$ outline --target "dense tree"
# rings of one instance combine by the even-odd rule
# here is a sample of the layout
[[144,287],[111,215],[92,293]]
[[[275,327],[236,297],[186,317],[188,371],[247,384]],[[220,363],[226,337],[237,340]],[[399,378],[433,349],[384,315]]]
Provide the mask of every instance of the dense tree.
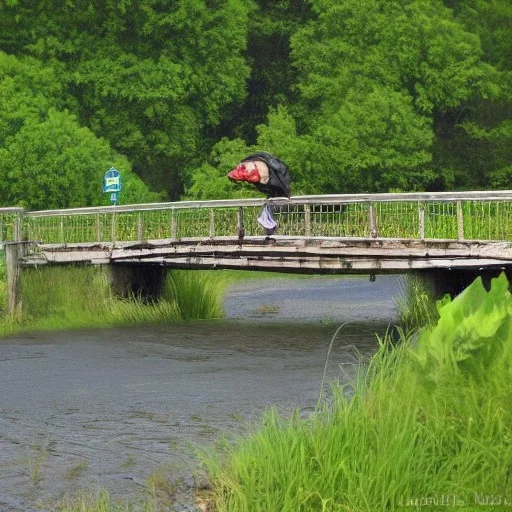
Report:
[[453,179],[445,176],[435,160],[434,146],[438,123],[445,121],[466,105],[492,95],[496,80],[495,68],[483,61],[479,38],[454,20],[451,11],[436,0],[407,1],[347,0],[341,3],[333,0],[317,0],[312,3],[319,18],[299,30],[293,39],[293,56],[301,74],[299,85],[301,96],[297,118],[303,132],[311,137],[320,150],[330,155],[331,167],[328,172],[337,174],[337,191],[355,190],[384,191],[394,189],[410,190],[453,185]]
[[27,58],[22,61],[13,56],[8,55],[0,51],[0,144],[4,144],[7,138],[15,133],[27,122],[43,120],[49,108],[63,108],[64,98],[63,85],[54,69],[48,66],[44,66],[34,58]]
[[[49,0],[0,0],[0,49],[19,58],[15,60],[2,54],[4,74],[0,81],[0,144],[3,169],[12,169],[13,157],[34,136],[33,148],[55,154],[51,145],[37,141],[42,128],[65,126],[80,139],[93,134],[126,158],[124,167],[133,169],[155,190],[164,190],[168,198],[177,199],[185,189],[185,197],[222,197],[252,194],[253,189],[236,187],[226,179],[226,172],[251,150],[271,150],[288,163],[294,177],[293,193],[311,193],[501,187],[510,188],[512,177],[512,6],[509,0],[157,0],[68,0],[64,4]],[[31,64],[32,71],[16,72],[21,62]]]
[[80,126],[75,116],[66,111],[57,109],[62,105],[63,87],[54,70],[41,64],[32,58],[18,59],[0,52],[0,203],[5,206],[21,205],[31,209],[58,208],[77,206],[99,205],[109,200],[101,192],[103,174],[112,164],[121,171],[123,179],[123,202],[151,201],[158,198],[131,170],[129,162],[112,150],[107,141],[98,138],[87,128]]
[[438,134],[435,151],[439,167],[453,169],[456,182],[471,188],[512,188],[512,29],[512,3],[508,0],[462,0],[457,2],[447,1],[447,5],[453,8],[456,19],[480,39],[485,61],[493,64],[493,90],[478,101],[467,102],[456,111],[438,118]]
[[295,96],[296,70],[293,66],[290,57],[290,39],[297,29],[311,17],[311,8],[309,0],[258,0],[248,22],[248,37],[245,55],[250,66],[250,75],[247,81],[247,94],[242,104],[233,104],[230,113],[218,129],[217,134],[221,136],[233,136],[242,138],[249,144],[256,143],[258,125],[266,122],[268,113],[280,105],[292,101]]
[[248,197],[259,195],[252,186],[240,183],[235,184],[226,178],[227,171],[232,169],[247,155],[250,150],[244,141],[240,139],[227,140],[227,138],[223,138],[215,145],[207,162],[202,165],[192,176],[192,183],[185,196],[186,199],[218,199]]
[[485,114],[501,105],[501,118],[509,120],[507,76],[500,66],[507,61],[502,55],[489,59],[476,29],[439,0],[403,1],[363,0],[312,0],[315,18],[301,26],[291,38],[293,63],[298,71],[297,86],[300,93],[298,100],[270,115],[267,125],[259,127],[256,148],[274,151],[289,163],[295,178],[295,193],[309,193],[439,189],[496,186],[505,186],[511,163],[509,124],[498,123],[486,129]]
[[182,180],[187,180],[186,170],[201,164],[209,147],[209,133],[221,121],[224,109],[234,102],[243,101],[249,69],[242,54],[246,44],[248,17],[252,4],[243,0],[134,0],[112,1],[86,0],[61,3],[50,0],[11,0],[1,6],[0,48],[13,53],[27,53],[58,66],[64,75],[69,92],[74,99],[68,106],[97,135],[107,138],[115,149],[128,156],[136,172],[157,189],[164,189],[174,198],[182,191]]

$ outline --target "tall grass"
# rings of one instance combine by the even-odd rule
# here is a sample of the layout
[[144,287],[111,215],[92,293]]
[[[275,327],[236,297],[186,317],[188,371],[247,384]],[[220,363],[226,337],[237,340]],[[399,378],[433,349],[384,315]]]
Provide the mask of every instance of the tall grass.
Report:
[[181,318],[187,320],[215,318],[219,318],[223,315],[222,300],[228,281],[226,274],[213,271],[172,271],[166,280],[164,296],[175,302]]
[[144,504],[136,506],[125,501],[114,501],[106,490],[101,489],[96,492],[81,492],[73,499],[64,501],[57,505],[56,509],[60,512],[133,512],[137,511],[146,512],[159,512],[153,508],[150,500],[147,500]]
[[111,293],[107,269],[91,266],[74,266],[58,267],[54,266],[35,269],[24,269],[22,277],[22,311],[21,320],[11,321],[6,316],[6,298],[5,279],[0,279],[0,306],[5,314],[0,322],[0,335],[8,335],[16,332],[30,330],[53,330],[92,327],[104,327],[139,324],[148,324],[169,323],[199,319],[218,318],[222,316],[222,300],[227,281],[221,273],[202,271],[172,271],[168,273],[161,300],[153,303],[146,303],[136,297],[121,300]]
[[425,326],[429,326],[434,324],[438,321],[439,316],[433,289],[426,279],[414,274],[400,277],[400,291],[398,295],[394,300],[398,315],[398,323],[405,332],[410,332]]
[[219,512],[317,512],[346,512],[412,510],[443,510],[452,505],[463,511],[483,510],[493,498],[493,510],[506,510],[505,500],[512,504],[512,317],[512,300],[503,282],[504,276],[488,295],[479,281],[451,303],[440,309],[440,319],[436,326],[425,330],[416,344],[401,331],[401,341],[398,345],[386,337],[380,340],[381,349],[352,383],[353,393],[345,393],[343,388],[335,388],[331,400],[306,421],[297,416],[285,420],[271,410],[260,429],[222,454],[204,457],[214,485],[213,508]]

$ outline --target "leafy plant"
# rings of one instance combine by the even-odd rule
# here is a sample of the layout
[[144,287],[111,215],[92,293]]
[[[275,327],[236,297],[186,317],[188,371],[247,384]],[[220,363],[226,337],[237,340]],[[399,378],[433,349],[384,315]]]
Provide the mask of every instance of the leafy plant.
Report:
[[[298,413],[287,420],[271,410],[258,431],[228,448],[224,453],[204,456],[212,478],[216,511],[258,510],[288,512],[373,512],[377,510],[399,511],[408,506],[414,509],[448,495],[457,497],[462,512],[478,510],[477,495],[509,496],[512,491],[509,475],[512,459],[512,332],[510,328],[510,295],[504,274],[493,281],[490,293],[486,292],[479,279],[454,300],[440,305],[438,324],[424,330],[419,339],[412,339],[402,331],[399,345],[388,337],[380,339],[381,348],[351,382],[334,387],[332,396],[317,413],[303,420]],[[352,393],[344,392],[347,385],[352,387]]]
[[470,372],[472,376],[484,378],[486,373],[501,356],[505,346],[512,337],[512,300],[506,275],[502,273],[498,278],[492,279],[490,292],[486,291],[480,277],[452,301],[447,297],[439,303],[439,320],[435,326],[425,329],[418,343],[417,357],[426,376],[435,379],[441,370],[455,373],[462,372]]

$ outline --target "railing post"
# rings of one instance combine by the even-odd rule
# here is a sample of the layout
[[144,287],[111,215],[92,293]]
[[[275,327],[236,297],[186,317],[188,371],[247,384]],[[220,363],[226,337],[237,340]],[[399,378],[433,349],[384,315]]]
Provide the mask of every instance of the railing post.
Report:
[[60,239],[62,244],[65,244],[65,239],[64,224],[64,220],[62,216],[61,215],[59,227],[60,233]]
[[375,207],[373,203],[371,203],[369,207],[369,220],[370,236],[373,238],[377,238],[378,236],[377,224],[376,220]]
[[457,218],[457,239],[460,241],[464,240],[464,228],[463,219],[462,200],[461,202],[460,200],[456,202]]
[[13,237],[14,241],[18,241],[17,242],[22,240],[22,227],[23,221],[22,214],[18,214],[15,219],[14,221],[13,232]]
[[305,208],[305,236],[310,238],[311,234],[311,206],[307,203],[304,208]]
[[6,243],[5,248],[7,283],[8,307],[8,314],[11,319],[20,319],[22,314],[21,289],[20,281],[21,275],[20,257],[26,256],[27,244],[15,240],[14,242]]
[[115,209],[114,209],[111,216],[111,240],[112,244],[115,244],[116,240],[116,213]]
[[210,238],[214,238],[215,236],[215,219],[214,210],[212,207],[210,210],[210,219],[209,234]]
[[100,213],[96,214],[96,223],[97,241],[100,242],[101,242],[102,236],[101,230]]
[[177,218],[176,213],[174,207],[171,211],[171,239],[177,239],[177,230],[178,232]]
[[137,238],[138,242],[143,242],[144,238],[143,233],[143,220],[142,213],[139,212],[137,220]]
[[419,239],[424,241],[425,237],[425,203],[419,203],[418,209],[419,215]]
[[245,234],[244,221],[244,212],[243,207],[239,207],[238,209],[237,216],[237,231],[238,237],[240,240],[244,238]]

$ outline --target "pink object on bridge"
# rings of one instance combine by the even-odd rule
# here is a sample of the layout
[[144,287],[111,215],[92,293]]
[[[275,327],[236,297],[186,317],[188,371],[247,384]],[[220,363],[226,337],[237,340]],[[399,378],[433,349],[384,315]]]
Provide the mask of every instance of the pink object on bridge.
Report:
[[259,171],[257,166],[254,162],[250,161],[240,163],[236,168],[228,173],[228,178],[234,181],[244,181],[252,183],[258,183],[261,179]]

